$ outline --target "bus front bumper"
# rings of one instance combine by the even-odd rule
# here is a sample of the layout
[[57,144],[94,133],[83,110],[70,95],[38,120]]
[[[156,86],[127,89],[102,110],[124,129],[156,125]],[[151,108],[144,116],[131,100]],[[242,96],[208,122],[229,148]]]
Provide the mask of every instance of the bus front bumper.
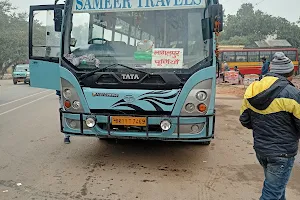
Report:
[[[121,115],[112,114],[114,115],[99,113],[77,113],[60,110],[60,124],[62,133],[72,136],[89,136],[103,138],[130,139],[164,140],[187,141],[199,141],[197,142],[209,141],[214,138],[215,118],[215,112],[211,115],[193,116],[150,116],[132,115],[129,117],[145,117],[146,121],[146,126],[142,127],[138,127],[138,129],[131,129],[131,126],[127,129],[116,129],[112,124],[112,116],[125,116]],[[167,120],[171,122],[171,128],[167,131],[163,131],[157,127],[160,127],[161,120]],[[92,128],[87,128],[85,120],[92,115],[96,120],[96,125]],[[199,128],[195,131],[192,131],[193,125]],[[69,125],[73,123],[73,126]]]

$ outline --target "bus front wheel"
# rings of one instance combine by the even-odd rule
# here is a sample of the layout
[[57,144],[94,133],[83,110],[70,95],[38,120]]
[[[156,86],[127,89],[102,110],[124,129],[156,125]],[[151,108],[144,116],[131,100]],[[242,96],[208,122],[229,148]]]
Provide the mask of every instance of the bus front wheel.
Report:
[[101,141],[104,141],[109,144],[117,143],[117,140],[114,138],[103,138],[99,137],[98,139]]
[[211,141],[206,141],[204,142],[200,142],[200,146],[201,145],[209,146],[211,143]]

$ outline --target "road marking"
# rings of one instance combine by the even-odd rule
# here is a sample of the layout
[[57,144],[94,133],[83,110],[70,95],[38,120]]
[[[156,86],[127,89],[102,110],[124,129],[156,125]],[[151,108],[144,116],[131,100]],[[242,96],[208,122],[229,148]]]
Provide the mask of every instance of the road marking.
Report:
[[7,103],[1,104],[0,107],[11,104],[12,103],[22,100],[29,98],[33,96],[35,96],[39,94],[41,94],[46,92],[48,91],[44,91],[30,95],[26,97],[21,98]]
[[6,111],[2,113],[0,113],[0,117],[1,116],[5,114],[9,113],[13,111],[23,107],[33,103],[43,99],[51,95],[52,95],[54,94],[49,94],[45,96],[37,99],[35,100],[22,105],[14,108],[10,110]]

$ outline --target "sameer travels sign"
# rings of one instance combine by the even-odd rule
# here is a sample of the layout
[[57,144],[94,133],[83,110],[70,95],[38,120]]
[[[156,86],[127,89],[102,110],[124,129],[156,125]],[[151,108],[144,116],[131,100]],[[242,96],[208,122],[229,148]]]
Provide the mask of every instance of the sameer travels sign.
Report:
[[80,12],[92,12],[111,11],[115,12],[120,11],[129,11],[152,10],[163,10],[174,9],[197,8],[206,8],[206,0],[74,0],[73,5],[73,13]]

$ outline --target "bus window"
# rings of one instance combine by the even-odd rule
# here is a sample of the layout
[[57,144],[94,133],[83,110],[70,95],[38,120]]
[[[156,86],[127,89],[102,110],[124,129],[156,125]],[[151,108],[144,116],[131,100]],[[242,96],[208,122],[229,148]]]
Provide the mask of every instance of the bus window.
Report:
[[124,34],[129,35],[129,25],[128,23],[124,21],[119,18],[117,18],[116,21],[116,25],[115,27],[116,31]]
[[107,29],[104,29],[104,39],[108,40],[109,41],[113,40],[112,39],[112,31]]
[[155,37],[151,35],[150,38],[151,41],[155,42]]
[[247,52],[236,52],[236,62],[247,62]]
[[130,45],[135,46],[134,40],[135,42],[134,38],[131,37],[130,40]]
[[261,58],[265,57],[269,62],[272,58],[272,52],[270,51],[260,51],[260,58]]
[[260,52],[248,52],[248,62],[260,62],[259,53]]
[[298,59],[296,58],[297,54],[296,51],[287,51],[286,54],[286,56],[292,60],[292,61],[296,61]]
[[121,34],[117,32],[115,32],[114,42],[115,41],[121,41],[122,37],[122,34]]
[[122,41],[126,43],[127,45],[128,41],[128,36],[123,34],[122,35]]
[[289,58],[293,61],[296,61],[297,60],[297,56],[295,55],[297,55],[297,51],[284,51],[279,50],[275,51],[272,51],[272,59],[274,55],[276,52],[282,52]]
[[231,62],[235,62],[235,52],[225,52],[224,51],[223,56],[224,61]]
[[149,37],[149,34],[145,32],[143,32],[142,35],[142,40],[146,40],[147,39],[148,41]]
[[34,28],[32,29],[36,30],[40,30],[39,31],[35,31],[33,32],[32,45],[33,45],[32,50],[32,56],[39,57],[58,57],[60,52],[60,34],[62,33],[56,32],[54,30],[54,22],[53,20],[54,16],[54,12],[50,10],[48,11],[34,11],[34,16],[35,20],[36,18],[46,23],[47,24],[33,23]]

